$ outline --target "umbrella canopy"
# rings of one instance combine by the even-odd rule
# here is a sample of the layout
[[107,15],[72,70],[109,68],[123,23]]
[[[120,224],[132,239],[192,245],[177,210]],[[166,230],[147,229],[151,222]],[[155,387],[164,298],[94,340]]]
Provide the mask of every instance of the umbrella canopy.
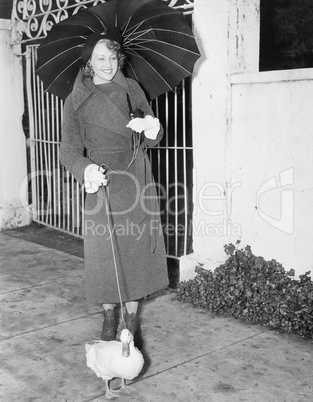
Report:
[[117,27],[121,33],[123,50],[127,57],[123,70],[125,75],[138,81],[151,100],[160,95],[175,88],[183,79],[191,75],[194,65],[200,54],[191,30],[182,12],[169,7],[159,0],[110,0],[104,3],[82,10],[69,18],[54,25],[38,49],[36,72],[43,82],[45,89],[63,99],[67,97],[72,90],[76,76],[83,63],[81,56],[81,51],[88,37],[95,32],[106,32]]

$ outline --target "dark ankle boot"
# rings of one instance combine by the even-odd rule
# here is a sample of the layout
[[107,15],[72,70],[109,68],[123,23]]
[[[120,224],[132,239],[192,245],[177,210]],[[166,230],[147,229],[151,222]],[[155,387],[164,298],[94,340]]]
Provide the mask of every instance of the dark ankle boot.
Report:
[[103,316],[104,314],[104,318],[103,325],[100,340],[107,341],[115,340],[116,334],[116,322],[115,311],[111,309],[109,309],[104,311]]
[[138,317],[137,314],[133,313],[129,314],[126,310],[126,318],[125,316],[126,321],[126,325],[127,329],[131,332],[134,338],[134,344],[140,351],[143,347],[143,341],[141,333],[140,322]]

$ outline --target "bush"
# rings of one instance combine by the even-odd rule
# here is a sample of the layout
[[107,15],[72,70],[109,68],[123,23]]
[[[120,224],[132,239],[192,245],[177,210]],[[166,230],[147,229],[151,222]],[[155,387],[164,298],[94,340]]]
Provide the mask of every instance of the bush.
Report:
[[254,322],[261,325],[290,332],[297,333],[304,337],[313,338],[313,283],[308,272],[300,276],[298,280],[294,279],[294,269],[286,272],[280,263],[275,260],[267,261],[262,257],[254,256],[249,245],[242,249],[238,249],[232,244],[223,246],[228,257],[226,262],[212,271],[204,269],[201,265],[197,266],[195,279],[179,283],[175,294],[174,299],[184,302],[189,302],[200,308],[207,309],[214,315],[231,316]]

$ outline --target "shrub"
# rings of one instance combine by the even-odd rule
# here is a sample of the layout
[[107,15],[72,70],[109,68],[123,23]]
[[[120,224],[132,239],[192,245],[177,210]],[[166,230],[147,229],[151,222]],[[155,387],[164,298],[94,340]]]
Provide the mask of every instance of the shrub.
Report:
[[174,299],[184,302],[188,302],[199,308],[207,309],[214,315],[231,316],[254,322],[260,325],[267,326],[289,332],[297,333],[304,337],[313,338],[313,283],[308,272],[300,276],[298,280],[294,279],[294,269],[286,272],[280,263],[275,260],[266,261],[263,257],[253,255],[250,246],[240,249],[236,248],[233,244],[223,246],[228,257],[225,263],[217,267],[214,271],[206,270],[200,265],[196,267],[196,275],[194,279],[188,281],[180,282],[177,287]]

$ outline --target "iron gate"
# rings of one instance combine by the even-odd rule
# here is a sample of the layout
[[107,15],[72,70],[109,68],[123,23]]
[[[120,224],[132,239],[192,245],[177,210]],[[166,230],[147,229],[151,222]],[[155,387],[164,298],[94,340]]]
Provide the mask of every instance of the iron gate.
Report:
[[[59,146],[62,134],[61,129],[63,102],[59,98],[44,91],[42,83],[35,73],[36,55],[39,41],[37,37],[32,39],[29,32],[28,37],[22,41],[25,45],[26,63],[25,62],[27,110],[29,130],[28,147],[30,198],[34,221],[78,236],[82,236],[83,228],[84,191],[74,177],[59,164]],[[191,252],[192,242],[191,222],[192,218],[192,172],[193,160],[191,114],[191,79],[186,79],[174,91],[163,95],[152,102],[151,106],[163,125],[165,133],[163,139],[157,147],[149,149],[150,158],[156,183],[159,193],[159,201],[168,257],[176,258]],[[176,0],[167,2],[172,6],[179,3],[179,7],[186,7],[186,14],[191,18],[192,12],[191,7],[193,2]],[[55,2],[60,3],[60,0],[40,0],[40,4],[45,5]],[[100,3],[95,1],[71,0],[80,4],[85,3]],[[16,9],[18,2],[23,0],[15,0]],[[29,44],[35,40],[36,44]]]

